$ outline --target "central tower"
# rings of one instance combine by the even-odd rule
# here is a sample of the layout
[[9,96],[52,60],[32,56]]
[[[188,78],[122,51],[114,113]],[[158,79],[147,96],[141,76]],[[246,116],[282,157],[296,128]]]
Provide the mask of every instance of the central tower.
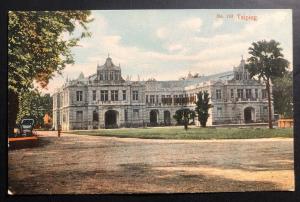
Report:
[[243,55],[240,63],[238,67],[234,67],[233,69],[234,73],[234,76],[235,80],[249,80],[250,78],[248,70],[245,67],[245,60],[243,59]]
[[103,65],[99,66],[98,64],[97,67],[97,80],[101,82],[120,82],[124,81],[124,80],[121,75],[121,70],[120,65],[118,66],[115,65],[110,57],[108,55],[108,57]]

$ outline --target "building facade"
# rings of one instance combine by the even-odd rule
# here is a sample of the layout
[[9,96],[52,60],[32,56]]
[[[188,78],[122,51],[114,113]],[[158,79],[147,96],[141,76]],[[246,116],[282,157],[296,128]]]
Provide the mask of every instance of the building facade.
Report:
[[[53,123],[55,130],[60,124],[63,130],[96,129],[103,128],[132,127],[166,125],[175,125],[176,121],[173,117],[176,111],[185,108],[195,109],[196,94],[200,91],[207,91],[211,98],[211,103],[213,106],[209,111],[210,114],[207,125],[252,123],[267,122],[268,118],[268,107],[267,96],[265,85],[256,80],[250,78],[248,73],[245,68],[245,61],[242,59],[239,66],[233,68],[233,71],[228,71],[213,75],[194,78],[190,75],[184,80],[164,81],[149,80],[147,81],[132,81],[123,79],[120,66],[116,66],[109,56],[102,66],[97,65],[97,70],[96,74],[86,77],[81,73],[78,79],[68,81],[53,94]],[[273,113],[273,103],[272,105],[272,115]]]

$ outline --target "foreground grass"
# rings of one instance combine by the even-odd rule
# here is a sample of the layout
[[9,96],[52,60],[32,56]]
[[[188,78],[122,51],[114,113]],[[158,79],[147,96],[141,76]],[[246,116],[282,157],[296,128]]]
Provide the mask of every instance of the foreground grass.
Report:
[[274,138],[278,137],[291,138],[293,137],[293,128],[280,128],[276,129],[260,128],[201,128],[191,128],[186,131],[181,127],[167,127],[165,128],[130,128],[118,129],[105,129],[85,131],[71,131],[66,133],[69,133],[83,135],[108,136],[109,137],[133,138],[156,139],[243,139],[266,138]]

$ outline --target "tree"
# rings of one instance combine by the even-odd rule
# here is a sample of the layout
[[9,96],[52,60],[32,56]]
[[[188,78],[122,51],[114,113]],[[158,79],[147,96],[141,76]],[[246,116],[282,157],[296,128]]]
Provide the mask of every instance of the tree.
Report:
[[289,63],[286,59],[283,58],[283,54],[281,53],[282,49],[279,47],[279,43],[273,40],[268,41],[262,40],[263,41],[253,42],[251,47],[249,49],[249,54],[252,56],[246,60],[250,62],[244,66],[249,71],[250,77],[256,76],[259,80],[263,80],[266,86],[268,101],[268,115],[269,129],[273,128],[272,123],[271,97],[271,91],[270,93],[271,86],[271,82],[278,77],[282,77],[287,70]]
[[194,125],[195,121],[196,114],[194,110],[191,110],[190,114],[190,118],[192,121],[192,125],[193,123]]
[[[8,132],[12,134],[18,112],[19,100],[19,96],[33,88],[33,82],[35,81],[42,87],[46,87],[49,81],[54,75],[55,72],[61,73],[65,66],[74,62],[71,52],[71,48],[77,45],[78,41],[84,37],[90,36],[86,26],[93,19],[89,19],[90,11],[9,11],[8,34],[8,119]],[[80,36],[71,37],[78,23],[81,27]],[[63,34],[69,34],[69,39],[64,39]]]
[[182,114],[181,110],[177,110],[175,113],[175,115],[173,115],[173,118],[176,120],[177,124],[177,125],[181,125],[182,123]]
[[206,127],[207,120],[209,116],[208,110],[213,106],[208,102],[210,101],[209,94],[207,91],[202,92],[201,90],[197,95],[197,101],[195,102],[196,106],[195,111],[198,117],[198,121],[199,121],[202,127]]
[[41,95],[41,93],[36,90],[31,90],[33,91],[26,92],[19,96],[19,109],[17,117],[17,122],[19,122],[25,117],[30,117],[35,119],[37,125],[44,127],[44,122],[43,118],[46,113],[51,116],[52,116],[52,99],[50,95],[50,94]]
[[176,111],[174,116],[172,117],[178,122],[176,123],[180,125],[182,124],[184,125],[184,129],[187,130],[188,128],[189,120],[192,119],[193,119],[194,115],[194,111],[187,108],[182,108],[184,109],[180,109]]
[[51,117],[52,111],[52,99],[49,94],[43,95],[39,94],[41,93],[36,90],[31,91],[27,92],[19,96],[19,111],[17,117],[17,122],[20,122],[22,118],[29,117],[34,118],[36,122],[36,124],[43,127],[44,126],[44,122],[43,118],[46,113],[48,113]]
[[293,116],[293,82],[292,71],[290,72],[286,72],[283,77],[276,78],[273,82],[273,86],[272,90],[274,103],[274,111],[282,116],[282,117],[287,118],[292,118]]

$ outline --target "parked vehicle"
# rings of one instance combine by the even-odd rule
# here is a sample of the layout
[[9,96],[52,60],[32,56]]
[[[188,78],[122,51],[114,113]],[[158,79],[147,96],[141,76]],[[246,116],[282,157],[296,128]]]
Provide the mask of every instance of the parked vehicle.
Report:
[[33,131],[32,133],[34,126],[35,122],[34,119],[30,118],[25,118],[27,119],[22,119],[20,123],[20,134],[23,136],[31,136],[33,135]]
[[11,149],[29,147],[36,146],[38,141],[38,137],[36,133],[36,131],[33,131],[35,123],[34,119],[32,118],[25,118],[21,120],[20,124],[18,124],[18,128],[16,128],[13,134],[8,134],[8,148]]

